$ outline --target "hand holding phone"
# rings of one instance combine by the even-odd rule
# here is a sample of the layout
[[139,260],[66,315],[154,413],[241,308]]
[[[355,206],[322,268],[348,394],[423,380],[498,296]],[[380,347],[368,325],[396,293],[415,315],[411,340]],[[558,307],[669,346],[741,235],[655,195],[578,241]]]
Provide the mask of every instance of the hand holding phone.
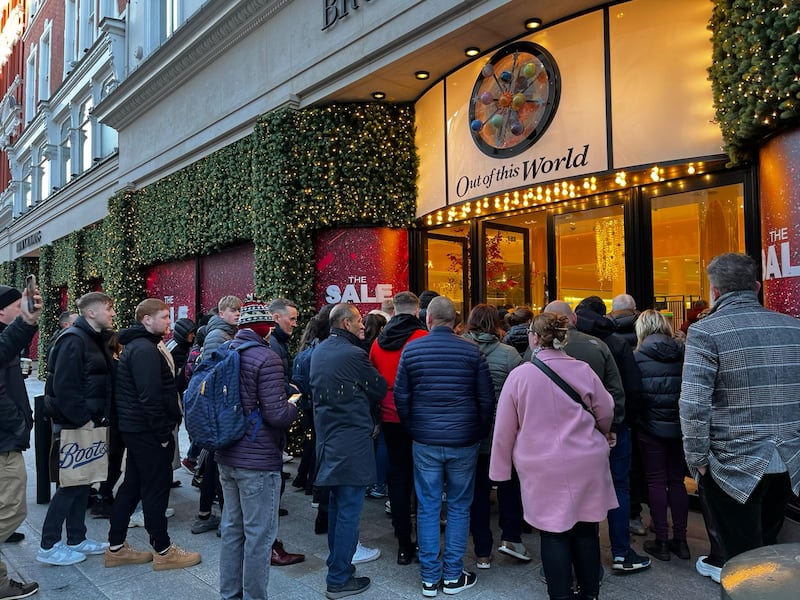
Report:
[[25,280],[26,297],[27,301],[28,312],[33,313],[35,310],[35,301],[34,296],[37,292],[37,287],[36,276],[30,273]]

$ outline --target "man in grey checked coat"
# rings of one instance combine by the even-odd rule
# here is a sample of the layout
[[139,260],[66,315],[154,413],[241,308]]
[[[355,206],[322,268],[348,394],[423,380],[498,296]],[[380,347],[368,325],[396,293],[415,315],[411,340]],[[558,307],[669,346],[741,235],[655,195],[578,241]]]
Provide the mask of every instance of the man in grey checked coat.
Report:
[[744,254],[729,253],[716,256],[707,267],[713,306],[708,316],[689,327],[680,400],[680,413],[686,459],[692,474],[701,478],[707,502],[716,523],[727,560],[747,550],[776,543],[789,499],[800,490],[800,320],[767,309],[759,304],[757,294],[760,288],[755,261]]

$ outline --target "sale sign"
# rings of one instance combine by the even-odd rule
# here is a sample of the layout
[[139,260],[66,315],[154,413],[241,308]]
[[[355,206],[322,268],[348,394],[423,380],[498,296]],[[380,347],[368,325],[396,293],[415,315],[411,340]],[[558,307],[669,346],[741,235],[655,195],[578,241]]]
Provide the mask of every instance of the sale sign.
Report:
[[318,233],[315,239],[316,272],[315,277],[315,301],[317,310],[326,304],[351,303],[357,305],[362,313],[380,308],[383,300],[392,297],[395,293],[408,289],[408,235],[407,230],[375,227],[329,230]]

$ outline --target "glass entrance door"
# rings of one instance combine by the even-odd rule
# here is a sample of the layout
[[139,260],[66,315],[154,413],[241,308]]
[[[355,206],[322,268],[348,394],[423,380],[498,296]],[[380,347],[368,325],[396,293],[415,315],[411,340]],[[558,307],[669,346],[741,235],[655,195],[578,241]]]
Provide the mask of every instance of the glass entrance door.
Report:
[[622,204],[554,215],[557,298],[566,301],[574,307],[584,298],[595,295],[603,299],[610,312],[611,298],[626,291],[624,208]]
[[450,236],[438,230],[425,234],[425,258],[426,288],[436,292],[451,299],[463,318],[466,318],[466,313],[469,309],[469,261],[468,228],[464,227],[464,232],[459,230],[463,228],[452,228],[445,230]]

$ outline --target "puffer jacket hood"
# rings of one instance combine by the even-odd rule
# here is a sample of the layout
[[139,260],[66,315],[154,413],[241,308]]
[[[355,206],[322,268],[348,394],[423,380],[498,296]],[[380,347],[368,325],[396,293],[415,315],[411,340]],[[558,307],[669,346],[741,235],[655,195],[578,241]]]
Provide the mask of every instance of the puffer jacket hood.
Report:
[[396,314],[386,325],[377,338],[377,343],[380,348],[387,351],[392,351],[401,349],[416,330],[427,330],[421,322],[416,316],[409,314]]
[[511,327],[504,337],[502,341],[505,344],[512,346],[521,354],[525,353],[529,348],[528,327],[530,326],[526,323],[521,323]]
[[576,328],[581,331],[602,339],[615,332],[614,324],[610,319],[589,310],[578,310],[576,313]]

